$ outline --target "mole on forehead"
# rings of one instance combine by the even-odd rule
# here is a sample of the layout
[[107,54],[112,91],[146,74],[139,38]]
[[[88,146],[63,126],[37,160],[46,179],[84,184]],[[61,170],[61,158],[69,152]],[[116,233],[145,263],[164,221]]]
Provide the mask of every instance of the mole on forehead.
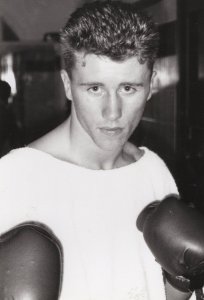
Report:
[[87,66],[86,65],[85,57],[82,61],[81,66],[83,67]]
[[76,56],[75,55],[76,59],[76,64],[77,62],[80,66],[84,67],[88,64],[87,63],[88,56],[96,57],[104,59],[102,58],[106,58],[106,56],[104,55],[97,55],[93,53],[79,52],[75,54]]
[[[100,58],[100,59],[105,61],[106,63],[109,60],[111,60],[108,56],[104,55],[98,55],[93,53],[79,52],[75,54],[76,59],[76,63],[82,67],[86,67],[88,60],[87,62],[89,56],[90,57],[95,57]],[[119,61],[122,63],[123,61],[124,60]]]

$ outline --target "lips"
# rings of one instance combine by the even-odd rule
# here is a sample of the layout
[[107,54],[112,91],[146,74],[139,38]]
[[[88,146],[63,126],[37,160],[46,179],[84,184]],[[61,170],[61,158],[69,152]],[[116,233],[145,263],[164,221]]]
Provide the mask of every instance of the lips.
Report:
[[120,135],[123,129],[119,127],[113,127],[115,128],[109,127],[104,127],[100,128],[100,131],[104,134],[108,136],[115,136]]

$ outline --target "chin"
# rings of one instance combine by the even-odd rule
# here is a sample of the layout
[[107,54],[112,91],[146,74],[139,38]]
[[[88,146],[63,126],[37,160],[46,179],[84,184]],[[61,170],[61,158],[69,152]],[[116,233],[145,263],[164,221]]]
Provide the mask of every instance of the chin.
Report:
[[111,140],[107,141],[100,141],[96,142],[97,147],[104,151],[113,152],[118,152],[119,149],[123,147],[126,142],[126,140]]

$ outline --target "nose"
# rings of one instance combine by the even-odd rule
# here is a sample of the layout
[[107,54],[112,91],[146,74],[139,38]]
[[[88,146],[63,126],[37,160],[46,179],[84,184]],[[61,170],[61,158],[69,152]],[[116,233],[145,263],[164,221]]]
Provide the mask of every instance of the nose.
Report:
[[122,116],[122,105],[121,100],[116,93],[111,93],[113,94],[108,95],[105,101],[102,113],[103,118],[109,121],[114,121],[118,119]]

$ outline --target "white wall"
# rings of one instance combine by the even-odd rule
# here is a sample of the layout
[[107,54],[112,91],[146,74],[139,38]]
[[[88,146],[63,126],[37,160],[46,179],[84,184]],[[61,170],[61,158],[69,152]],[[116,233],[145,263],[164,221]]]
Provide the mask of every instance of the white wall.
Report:
[[167,23],[173,21],[175,21],[177,18],[177,0],[163,0],[148,8],[147,11],[150,15],[152,15],[155,21],[160,24],[163,23]]
[[[79,6],[88,0],[0,0],[0,15],[14,31],[18,35],[21,40],[42,40],[44,33],[52,31],[57,31],[64,25],[70,14],[72,12]],[[147,10],[154,16],[155,20],[161,23],[170,21],[175,20],[176,16],[176,0],[162,0],[157,4],[152,6]],[[129,2],[134,2],[140,0],[123,0]]]
[[84,1],[82,0],[0,0],[0,15],[13,30],[19,36],[21,40],[38,40],[43,38],[44,33],[52,31],[57,31],[64,25],[70,14],[77,7]]

